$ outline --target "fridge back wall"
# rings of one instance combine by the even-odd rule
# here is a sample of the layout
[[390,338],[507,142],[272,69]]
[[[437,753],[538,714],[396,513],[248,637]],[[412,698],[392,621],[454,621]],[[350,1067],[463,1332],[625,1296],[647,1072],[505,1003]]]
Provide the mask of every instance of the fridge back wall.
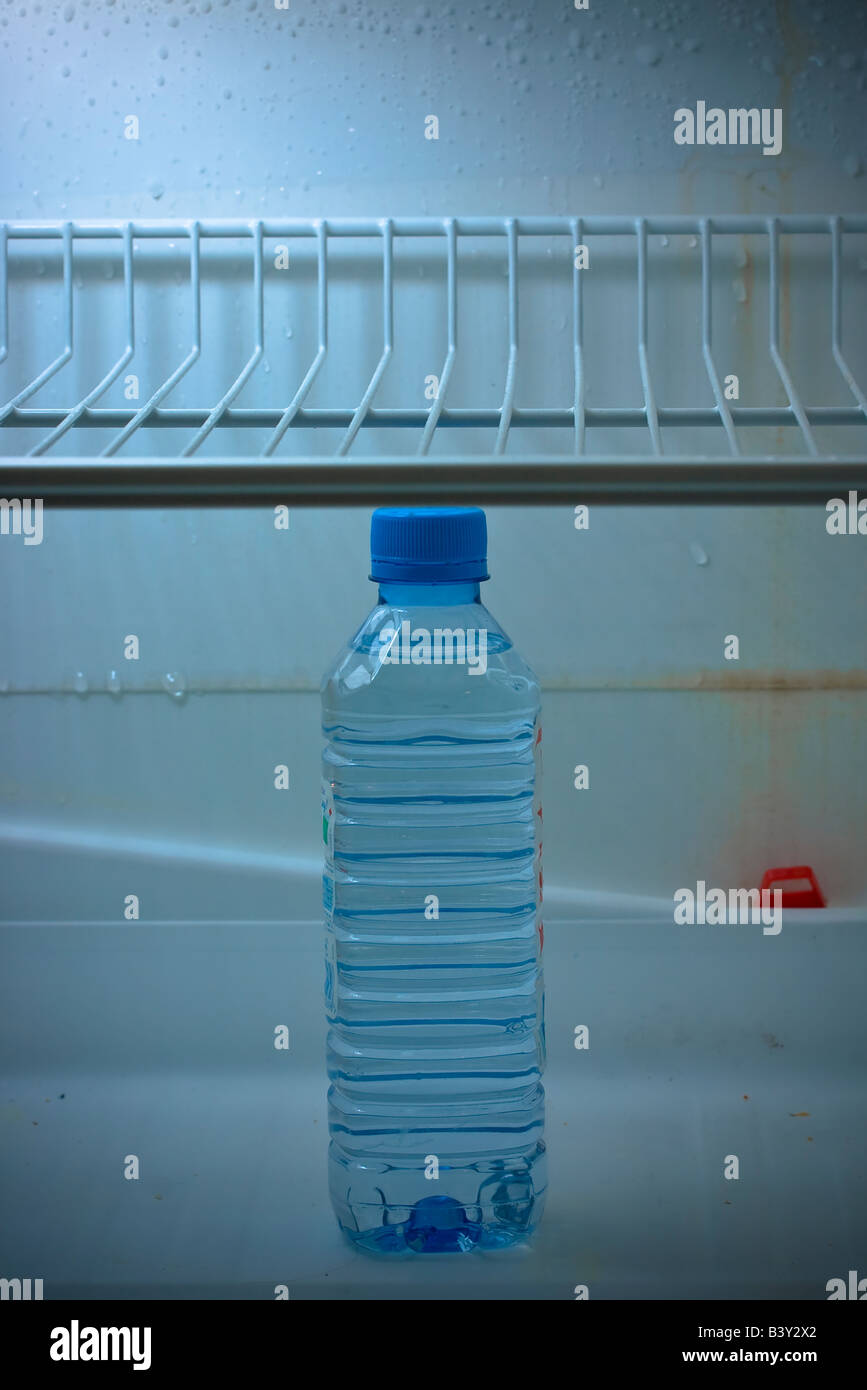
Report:
[[[721,379],[737,378],[736,410],[784,409],[788,394],[770,349],[771,249],[767,219],[818,210],[826,218],[864,215],[865,17],[846,5],[487,6],[166,4],[5,5],[0,11],[3,81],[2,215],[13,222],[163,219],[178,235],[132,239],[134,354],[98,401],[98,409],[130,411],[188,362],[198,323],[198,355],[161,402],[165,410],[207,411],[253,362],[232,409],[280,413],[294,397],[320,346],[319,243],[254,232],[267,218],[754,216],[759,229],[714,238],[709,264],[715,356]],[[153,919],[315,916],[318,910],[318,678],[374,600],[366,551],[369,508],[329,508],[326,486],[319,508],[46,511],[41,545],[0,536],[3,755],[0,801],[5,919],[113,920],[133,882]],[[811,862],[835,906],[863,904],[864,747],[864,537],[829,533],[825,507],[589,507],[577,493],[567,506],[489,509],[491,578],[485,599],[542,678],[545,728],[546,895],[552,913],[574,909],[582,894],[662,899],[693,880],[753,886],[773,864]],[[515,410],[551,412],[573,405],[573,242],[567,234],[518,239],[513,303],[506,236],[456,236],[455,356],[446,399],[450,410],[500,410],[517,323]],[[0,366],[0,400],[12,400],[63,352],[68,308],[75,333],[71,358],[21,405],[59,418],[103,379],[128,345],[123,239],[75,241],[68,297],[63,240],[8,239],[8,351]],[[587,428],[587,446],[610,456],[655,454],[647,424],[612,421],[605,410],[641,411],[646,403],[639,351],[638,232],[588,235],[582,326],[587,404],[604,423]],[[702,353],[702,234],[646,234],[646,362],[660,410],[712,411],[716,402]],[[394,241],[391,351],[372,405],[425,418],[449,351],[448,240],[445,234]],[[327,352],[304,409],[353,413],[379,367],[387,330],[383,237],[328,239]],[[782,221],[777,252],[780,356],[805,402],[826,410],[860,410],[835,354],[831,231],[794,236]],[[862,390],[867,379],[867,235],[845,230],[840,239],[840,352]],[[739,418],[739,444],[758,453],[808,452],[802,429]],[[201,426],[184,422],[140,431],[116,453],[177,458]],[[288,428],[276,454],[332,457],[347,427],[341,422]],[[416,450],[422,426],[359,429],[351,457],[367,459]],[[437,430],[430,457],[491,454],[497,424]],[[263,447],[268,429],[217,427],[201,444],[200,457],[246,457]],[[244,234],[201,242],[199,310],[192,299],[190,223],[240,218]],[[662,449],[727,452],[723,430],[661,424]],[[562,450],[571,428],[562,422],[513,428],[507,450]],[[812,435],[823,454],[865,448],[866,427],[817,422]],[[61,452],[78,458],[102,451],[119,429],[70,428]],[[44,420],[0,428],[3,454],[25,454],[46,436]],[[730,142],[729,110],[768,113],[757,125]],[[726,112],[725,141],[708,141],[711,110]]]

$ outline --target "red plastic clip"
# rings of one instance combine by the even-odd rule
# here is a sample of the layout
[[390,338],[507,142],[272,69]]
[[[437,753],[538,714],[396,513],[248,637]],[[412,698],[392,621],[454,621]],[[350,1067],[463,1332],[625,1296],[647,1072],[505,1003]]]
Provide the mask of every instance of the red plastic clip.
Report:
[[799,866],[769,869],[763,876],[760,887],[761,892],[775,884],[800,880],[807,880],[811,885],[808,889],[782,890],[781,907],[810,908],[825,907],[826,903],[811,866],[803,865]]

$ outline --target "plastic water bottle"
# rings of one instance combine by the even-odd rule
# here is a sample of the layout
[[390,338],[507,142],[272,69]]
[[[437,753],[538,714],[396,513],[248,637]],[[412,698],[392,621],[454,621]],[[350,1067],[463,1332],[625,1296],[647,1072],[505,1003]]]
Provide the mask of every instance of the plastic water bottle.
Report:
[[342,1229],[362,1249],[385,1253],[462,1251],[510,1246],[529,1237],[540,1219],[546,1184],[542,1074],[545,1055],[542,982],[540,749],[539,690],[536,678],[479,598],[486,572],[486,518],[479,508],[381,509],[372,514],[370,578],[379,584],[379,600],[322,682],[324,879],[329,1087],[329,1179],[332,1202]]

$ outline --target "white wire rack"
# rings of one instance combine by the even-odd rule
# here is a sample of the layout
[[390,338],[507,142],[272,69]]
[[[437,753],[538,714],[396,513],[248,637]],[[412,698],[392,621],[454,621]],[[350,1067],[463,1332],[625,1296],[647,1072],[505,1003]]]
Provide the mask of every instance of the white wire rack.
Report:
[[[853,427],[867,425],[867,398],[843,349],[844,241],[867,232],[867,216],[508,217],[0,223],[0,363],[13,366],[20,326],[9,313],[9,269],[14,243],[60,242],[62,266],[59,349],[0,405],[0,494],[41,498],[56,505],[335,505],[453,501],[536,504],[566,501],[642,503],[804,503],[867,484],[864,447],[852,449]],[[715,250],[727,237],[761,237],[766,256],[767,355],[782,402],[740,405],[727,399],[714,343],[713,276]],[[375,239],[381,275],[381,352],[359,399],[327,408],[308,404],[329,354],[329,246],[337,238]],[[430,404],[375,405],[377,394],[395,357],[395,242],[406,237],[440,239],[446,349]],[[701,292],[694,338],[713,403],[660,405],[648,345],[649,237],[692,237]],[[571,398],[553,407],[519,407],[515,400],[521,354],[532,356],[539,343],[519,338],[519,243],[537,237],[554,238],[572,272],[565,306],[571,329]],[[169,398],[203,353],[202,244],[205,239],[248,240],[254,329],[250,354],[218,399],[193,406],[171,405]],[[634,344],[642,397],[640,404],[603,406],[588,400],[587,367],[595,345],[585,335],[585,302],[594,285],[573,250],[598,238],[619,238],[632,245]],[[268,287],[266,241],[312,239],[315,245],[315,349],[279,405],[243,406],[235,402],[265,362]],[[145,246],[155,240],[185,247],[189,349],[142,402],[122,407],[99,403],[136,359],[136,277]],[[449,396],[459,374],[458,307],[465,284],[458,249],[469,238],[497,238],[504,255],[505,367],[500,403],[493,407],[449,405]],[[801,399],[781,344],[781,238],[822,238],[828,271],[827,332],[823,345],[845,390],[846,403]],[[76,299],[74,272],[76,254],[88,239],[121,243],[123,315],[114,314],[120,349],[110,368],[78,399],[62,406],[36,403],[40,392],[75,360]],[[745,450],[739,435],[758,426],[795,429],[798,452]],[[412,442],[400,455],[359,455],[356,441],[370,428],[402,430]],[[239,456],[199,454],[212,435],[260,430],[261,447]],[[297,430],[337,431],[337,442],[329,454],[279,456]],[[489,430],[493,440],[488,451],[449,450],[435,457],[431,446],[452,429]],[[127,447],[165,427],[188,433],[171,457],[143,457]],[[588,446],[588,433],[640,430],[647,452],[609,452]],[[675,447],[684,427],[710,427],[723,446],[722,455]],[[548,452],[520,450],[520,435],[525,429],[556,431],[564,444]],[[81,430],[98,430],[107,442],[84,456],[66,457],[63,444]],[[25,453],[10,450],[23,428],[38,435]]]

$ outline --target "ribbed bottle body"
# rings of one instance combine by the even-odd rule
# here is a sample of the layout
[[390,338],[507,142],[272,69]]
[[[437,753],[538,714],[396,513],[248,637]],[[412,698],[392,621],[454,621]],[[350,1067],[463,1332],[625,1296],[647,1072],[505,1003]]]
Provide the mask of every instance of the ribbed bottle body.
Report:
[[484,606],[477,602],[443,607],[378,605],[341,655],[322,687],[324,880],[331,1198],[341,1226],[359,1245],[380,1252],[463,1250],[509,1245],[525,1238],[538,1222],[545,1190],[543,1065],[544,1034],[540,906],[541,842],[539,689],[535,678]]

